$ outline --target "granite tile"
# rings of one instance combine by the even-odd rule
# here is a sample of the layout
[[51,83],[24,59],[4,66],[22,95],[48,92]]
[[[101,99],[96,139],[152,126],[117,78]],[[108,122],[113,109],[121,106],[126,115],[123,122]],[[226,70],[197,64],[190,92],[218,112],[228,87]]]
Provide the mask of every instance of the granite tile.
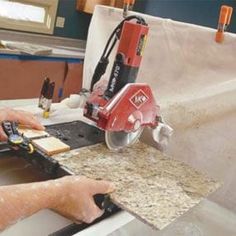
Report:
[[111,198],[118,206],[134,215],[144,222],[157,229],[161,230],[166,226],[200,202],[202,198],[207,196],[218,188],[220,184],[203,174],[198,172],[189,166],[183,163],[165,155],[154,148],[143,143],[139,142],[130,147],[117,152],[109,150],[104,144],[100,144],[71,151],[53,156],[60,164],[65,166],[74,173],[79,175],[83,175],[91,178],[108,180],[113,182],[116,188],[115,192],[111,194]]

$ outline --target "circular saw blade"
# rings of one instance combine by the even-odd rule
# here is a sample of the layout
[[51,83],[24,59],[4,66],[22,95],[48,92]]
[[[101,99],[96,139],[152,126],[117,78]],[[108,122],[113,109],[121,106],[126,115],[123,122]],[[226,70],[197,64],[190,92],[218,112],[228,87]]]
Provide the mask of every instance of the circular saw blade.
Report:
[[129,132],[121,131],[115,132],[105,131],[105,140],[107,145],[109,149],[114,150],[118,150],[131,145],[137,141],[141,134],[143,130],[143,127],[140,127],[139,129],[133,132]]

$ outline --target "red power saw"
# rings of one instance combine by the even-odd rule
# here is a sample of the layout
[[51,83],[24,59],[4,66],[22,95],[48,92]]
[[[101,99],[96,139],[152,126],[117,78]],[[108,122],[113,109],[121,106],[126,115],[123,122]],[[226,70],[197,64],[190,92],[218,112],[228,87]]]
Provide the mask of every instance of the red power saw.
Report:
[[[142,83],[135,83],[141,60],[149,28],[144,19],[138,16],[129,16],[122,21],[115,29],[111,35],[107,43],[101,58],[95,70],[92,80],[90,89],[91,93],[84,108],[84,116],[96,122],[97,126],[105,131],[105,140],[108,148],[116,150],[132,144],[140,137],[144,127],[157,128],[160,119],[159,112],[159,107],[156,103],[149,85]],[[104,73],[109,62],[108,58],[118,39],[120,41],[108,84],[106,88],[102,87],[98,87],[94,89],[94,85],[98,82]]]

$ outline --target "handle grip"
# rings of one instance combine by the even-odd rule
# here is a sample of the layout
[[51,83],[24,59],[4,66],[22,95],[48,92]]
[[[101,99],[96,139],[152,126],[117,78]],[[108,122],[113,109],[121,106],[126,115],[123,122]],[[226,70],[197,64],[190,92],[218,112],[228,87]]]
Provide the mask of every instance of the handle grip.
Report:
[[108,212],[111,212],[116,208],[118,207],[113,203],[112,202],[109,195],[107,194],[103,195],[105,194],[97,194],[93,196],[94,198],[94,200],[97,206],[102,210],[104,210]]
[[2,127],[4,131],[8,137],[15,134],[18,135],[19,135],[18,131],[17,130],[17,124],[16,122],[8,121],[3,121],[2,123]]

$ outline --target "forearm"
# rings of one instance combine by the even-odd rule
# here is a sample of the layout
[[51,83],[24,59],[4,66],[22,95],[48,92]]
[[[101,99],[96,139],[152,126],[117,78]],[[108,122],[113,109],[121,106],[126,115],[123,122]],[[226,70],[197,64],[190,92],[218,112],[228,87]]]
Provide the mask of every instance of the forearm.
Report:
[[97,194],[106,194],[114,191],[114,187],[107,181],[102,181],[92,180],[82,176],[67,176],[60,179],[35,183],[7,186],[0,186],[0,231],[7,227],[9,225],[14,223],[18,220],[29,216],[42,209],[47,208],[51,209],[66,217],[67,217],[76,222],[83,222],[90,223],[95,219],[103,214],[102,210],[98,208],[94,201],[93,196]]
[[47,208],[53,208],[56,203],[60,197],[60,191],[59,189],[60,185],[56,183],[56,181],[53,180],[49,181],[34,183],[17,185],[5,186],[0,187],[0,231],[7,227],[9,225],[14,224],[17,220],[22,219],[31,215],[42,209]]

